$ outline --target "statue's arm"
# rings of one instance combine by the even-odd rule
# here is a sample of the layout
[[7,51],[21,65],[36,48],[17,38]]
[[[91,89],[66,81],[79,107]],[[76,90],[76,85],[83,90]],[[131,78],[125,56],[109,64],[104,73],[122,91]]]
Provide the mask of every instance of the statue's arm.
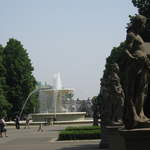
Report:
[[135,59],[135,58],[131,53],[133,46],[134,40],[136,40],[136,37],[134,33],[131,32],[127,34],[125,45],[125,52],[130,58]]
[[129,52],[130,51],[126,49],[125,52],[127,55],[129,57],[133,59],[136,59],[136,57],[135,57]]
[[125,44],[127,50],[128,49],[130,52],[132,49],[133,43],[135,39],[135,37],[134,33],[130,32],[131,33],[127,33]]

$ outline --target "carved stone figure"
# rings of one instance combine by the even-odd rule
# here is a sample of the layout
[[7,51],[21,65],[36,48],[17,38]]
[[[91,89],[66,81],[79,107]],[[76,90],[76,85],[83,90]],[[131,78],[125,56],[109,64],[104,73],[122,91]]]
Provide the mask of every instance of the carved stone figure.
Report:
[[111,72],[110,78],[109,80],[111,84],[110,85],[110,90],[111,94],[110,95],[112,102],[112,117],[111,115],[112,124],[116,122],[121,123],[122,121],[123,114],[124,98],[124,92],[121,85],[120,80],[120,78],[118,74],[119,74],[119,68],[118,64],[115,63],[111,65],[111,69],[112,73]]
[[99,118],[99,107],[98,100],[98,96],[94,96],[92,99],[92,103],[93,117],[93,124],[94,126],[98,126],[99,124],[98,120]]
[[[120,52],[117,53],[120,55],[115,55],[116,58],[108,61],[107,62],[103,77],[101,80],[100,101],[101,101],[100,110],[101,121],[102,133],[102,141],[100,144],[100,148],[108,148],[110,143],[110,128],[114,129],[114,128],[118,129],[123,126],[118,124],[115,127],[110,125],[115,125],[114,122],[119,122],[119,120],[123,120],[124,125],[126,129],[143,128],[150,127],[150,121],[144,113],[144,104],[150,100],[150,51],[149,46],[148,50],[140,34],[145,25],[146,21],[145,17],[140,15],[136,15],[132,20],[131,24],[127,30],[127,34],[125,43],[123,43],[122,48]],[[117,62],[113,64],[109,64],[113,62]]]
[[149,74],[150,68],[150,62],[147,54],[144,47],[144,42],[140,35],[139,34],[142,30],[144,27],[146,22],[146,18],[144,16],[138,15],[133,18],[133,21],[131,25],[128,29],[127,31],[126,44],[126,48],[125,52],[126,56],[124,60],[125,62],[124,68],[123,88],[125,93],[125,97],[124,116],[123,118],[125,126],[128,129],[142,127],[146,127],[144,126],[148,123],[148,119],[144,114],[143,108],[145,97],[146,99],[148,88],[149,79],[150,72]]
[[118,74],[119,74],[119,68],[118,64],[115,63],[108,66],[107,67],[105,72],[104,73],[103,79],[101,81],[101,89],[100,94],[102,98],[101,114],[102,123],[103,123],[106,125],[112,125],[112,124],[121,122],[122,118],[123,111],[124,99],[124,93],[120,82],[120,78]]

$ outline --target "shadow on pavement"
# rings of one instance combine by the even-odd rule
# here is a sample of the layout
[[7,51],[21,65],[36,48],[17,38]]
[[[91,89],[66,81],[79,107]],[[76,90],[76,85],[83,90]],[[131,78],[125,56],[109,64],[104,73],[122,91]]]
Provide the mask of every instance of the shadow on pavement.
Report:
[[100,150],[97,144],[87,144],[85,145],[72,146],[68,147],[59,149],[57,150]]

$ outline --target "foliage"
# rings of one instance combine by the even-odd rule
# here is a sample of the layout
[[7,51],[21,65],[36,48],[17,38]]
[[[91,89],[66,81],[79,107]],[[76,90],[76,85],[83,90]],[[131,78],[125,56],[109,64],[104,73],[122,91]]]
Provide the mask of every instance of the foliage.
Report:
[[90,126],[85,126],[83,127],[69,127],[64,130],[60,132],[58,140],[76,140],[91,139],[100,139],[101,133],[100,127]]
[[2,89],[0,89],[0,118],[3,117],[7,117],[7,113],[11,108],[11,104],[6,100],[4,95],[3,94]]
[[70,131],[73,130],[96,130],[101,128],[98,126],[85,126],[71,127],[72,126],[68,127],[64,130]]
[[[5,48],[4,47],[3,56],[3,63],[6,70],[5,75],[6,79],[6,83],[7,87],[5,88],[6,92],[6,97],[11,105],[12,105],[12,108],[10,112],[9,110],[9,114],[12,118],[13,117],[18,113],[20,112],[25,100],[30,92],[35,88],[35,86],[36,82],[34,77],[32,74],[33,68],[30,60],[26,50],[23,47],[23,46],[20,41],[18,41],[15,39],[9,39]],[[28,109],[29,113],[33,111],[33,105],[34,105],[31,100],[29,103],[29,104],[33,104],[31,108]]]
[[138,8],[138,10],[139,14],[143,15],[149,18],[150,16],[150,1],[148,0],[132,0],[133,5]]
[[124,53],[123,52],[125,48],[125,42],[122,42],[118,47],[114,47],[111,52],[110,56],[106,59],[106,65],[115,63],[119,63],[121,58],[122,58],[122,57]]
[[[125,42],[123,42],[117,47],[115,47],[113,48],[109,57],[108,56],[106,60],[105,69],[103,74],[103,78],[105,78],[105,75],[106,77],[108,73],[110,69],[111,71],[111,65],[115,63],[117,63],[119,65],[120,71],[121,72],[123,68],[125,62],[124,59],[126,57],[124,52],[125,48]],[[101,105],[101,101],[100,103],[101,98],[101,94],[99,92],[98,99],[99,105]]]
[[5,80],[4,75],[5,69],[2,63],[3,61],[3,56],[2,58],[3,52],[3,48],[0,44],[0,119],[2,117],[6,117],[7,115],[7,110],[8,112],[11,107],[11,103],[10,105],[8,101],[7,101],[5,96],[4,93],[3,89],[5,85]]
[[39,112],[39,104],[38,100],[39,92],[37,92],[33,94],[29,99],[28,103],[27,103],[25,108],[23,112],[25,114],[29,114],[29,112],[35,113]]

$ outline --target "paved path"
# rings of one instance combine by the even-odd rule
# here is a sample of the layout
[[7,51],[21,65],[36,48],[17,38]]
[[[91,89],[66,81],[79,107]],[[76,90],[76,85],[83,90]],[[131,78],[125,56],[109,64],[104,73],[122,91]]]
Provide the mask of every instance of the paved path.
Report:
[[38,127],[32,127],[29,129],[25,129],[21,128],[20,130],[17,130],[13,127],[8,128],[8,137],[6,137],[0,138],[0,149],[3,150],[99,150],[98,146],[99,142],[99,140],[88,140],[70,141],[56,141],[59,131],[63,129],[69,125],[56,125],[54,126],[43,126],[44,131],[42,132],[37,132]]

